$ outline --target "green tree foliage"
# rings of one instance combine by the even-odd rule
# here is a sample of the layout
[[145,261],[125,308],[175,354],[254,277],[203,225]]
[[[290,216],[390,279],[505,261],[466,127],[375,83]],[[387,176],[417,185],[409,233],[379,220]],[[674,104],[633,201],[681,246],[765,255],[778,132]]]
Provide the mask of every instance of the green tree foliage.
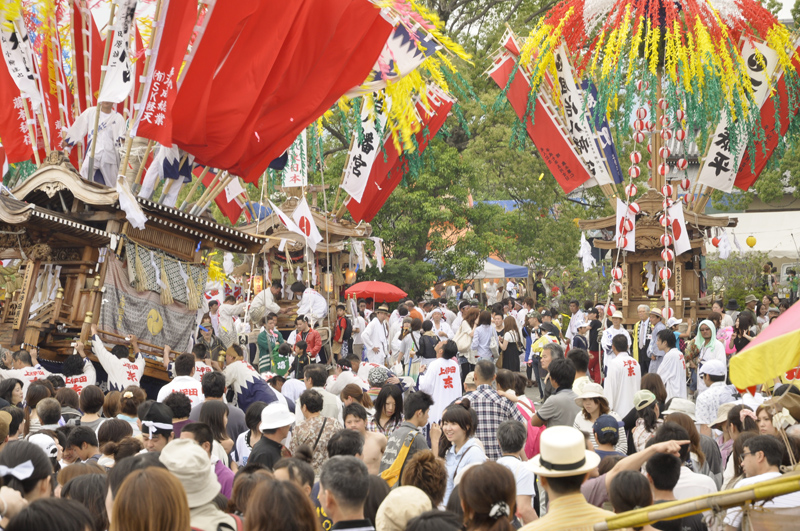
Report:
[[732,252],[727,259],[720,259],[718,255],[712,255],[708,257],[706,265],[709,281],[710,290],[720,297],[724,294],[725,299],[735,299],[742,305],[746,295],[753,294],[760,298],[763,294],[768,294],[763,276],[763,266],[768,260],[767,254],[759,252],[749,251],[744,253]]

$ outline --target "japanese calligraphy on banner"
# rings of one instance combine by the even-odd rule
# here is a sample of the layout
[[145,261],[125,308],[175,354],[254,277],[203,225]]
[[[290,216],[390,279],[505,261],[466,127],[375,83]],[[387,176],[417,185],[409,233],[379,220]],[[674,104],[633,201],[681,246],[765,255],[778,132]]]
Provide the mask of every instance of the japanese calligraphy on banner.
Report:
[[597,99],[597,90],[594,83],[584,79],[582,86],[587,103],[587,113],[593,118],[598,146],[605,157],[611,175],[615,183],[622,183],[624,180],[620,163],[611,132],[607,117],[604,113],[597,116],[593,115]]
[[358,131],[354,131],[354,137],[348,157],[341,186],[355,201],[360,203],[366,187],[372,167],[383,143],[383,133],[385,129],[389,105],[391,104],[388,97],[380,98],[376,93],[374,108],[368,108],[368,99],[364,98],[361,114],[361,121],[363,128],[361,140],[358,136]]
[[596,184],[604,185],[614,183],[599,150],[594,136],[594,132],[589,123],[587,112],[583,108],[583,98],[575,83],[565,46],[563,44],[555,51],[555,66],[557,74],[557,89],[559,90],[568,130],[578,153],[582,157],[595,181],[594,184],[591,179],[583,185],[588,188]]
[[[33,108],[38,108],[43,102],[36,79],[32,53],[27,32],[23,21],[19,19],[15,21],[8,21],[8,27],[0,24],[0,45],[9,73],[23,96],[30,99]],[[10,29],[13,23],[14,29]]]
[[307,142],[306,129],[302,132],[288,149],[288,161],[283,173],[283,187],[299,187],[306,186],[308,182],[307,153]]
[[120,103],[128,97],[133,87],[133,71],[130,58],[130,33],[135,20],[135,13],[137,0],[116,0],[117,8],[113,26],[108,29],[113,29],[113,38],[108,57],[108,65],[103,67],[106,71],[98,98],[98,102],[105,102]]
[[[739,166],[745,151],[744,146],[740,147],[739,152],[736,156],[731,152],[729,123],[727,114],[717,126],[698,178],[698,183],[726,192],[731,192]],[[754,100],[760,109],[769,94],[770,79],[778,64],[777,52],[762,44],[756,42],[755,47],[749,42],[745,42],[742,53],[754,92]]]

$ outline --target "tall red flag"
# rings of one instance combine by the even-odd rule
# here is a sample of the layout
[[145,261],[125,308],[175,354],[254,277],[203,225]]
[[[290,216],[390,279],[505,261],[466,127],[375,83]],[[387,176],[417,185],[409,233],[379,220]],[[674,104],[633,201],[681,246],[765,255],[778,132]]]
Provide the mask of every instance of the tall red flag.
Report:
[[[96,99],[95,95],[99,92],[104,41],[98,30],[85,0],[73,0],[70,4],[72,19],[72,25],[74,48],[75,74],[74,79],[76,84],[78,96],[78,105],[82,113],[87,107],[86,82],[87,76],[90,81],[91,93],[91,102],[90,106],[95,105]],[[85,60],[88,60],[89,68],[88,73],[85,67]],[[87,41],[84,47],[84,37]]]
[[[143,107],[139,112],[132,134],[154,140],[165,146],[172,146],[172,110],[178,93],[177,86],[178,73],[189,43],[197,14],[197,0],[162,0],[163,22],[159,24],[144,87]],[[137,80],[143,73],[143,64],[141,74],[137,63]]]
[[18,88],[4,64],[0,68],[0,133],[8,162],[13,163],[29,160],[33,155],[31,147],[31,141],[24,114],[22,99]]

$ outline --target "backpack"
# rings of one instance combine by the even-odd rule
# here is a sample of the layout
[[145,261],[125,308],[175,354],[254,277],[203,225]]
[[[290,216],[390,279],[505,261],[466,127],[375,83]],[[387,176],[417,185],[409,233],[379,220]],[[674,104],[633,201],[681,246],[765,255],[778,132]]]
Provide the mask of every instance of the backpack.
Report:
[[351,339],[352,337],[352,331],[353,329],[352,324],[349,318],[345,317],[346,324],[345,329],[342,336],[342,341],[343,343]]
[[[412,431],[407,434],[402,446],[398,452],[397,456],[390,467],[380,473],[380,477],[385,480],[390,488],[392,488],[399,484],[404,467],[410,448],[419,432],[417,431]],[[411,440],[407,439],[411,434]]]

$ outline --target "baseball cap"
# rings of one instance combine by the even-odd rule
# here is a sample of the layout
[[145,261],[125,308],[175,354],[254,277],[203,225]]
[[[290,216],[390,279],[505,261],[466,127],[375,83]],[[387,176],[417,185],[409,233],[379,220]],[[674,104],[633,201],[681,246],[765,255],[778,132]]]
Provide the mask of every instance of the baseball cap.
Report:
[[726,367],[724,362],[718,359],[715,359],[704,362],[699,369],[699,374],[702,375],[707,374],[711,376],[726,376]]
[[667,324],[667,328],[671,328],[674,326],[681,324],[684,321],[673,317],[668,319]]
[[475,385],[474,372],[470,372],[466,375],[464,384],[467,385]]
[[604,414],[605,415],[600,415],[593,425],[593,431],[597,434],[611,431],[614,432],[618,432],[619,426],[619,422],[615,418],[610,415]]
[[634,394],[634,405],[636,410],[638,411],[643,409],[651,404],[656,401],[656,396],[650,391],[646,389],[642,389]]
[[26,440],[42,449],[49,458],[56,458],[58,454],[58,448],[54,439],[49,435],[42,433],[36,433],[38,434],[29,435]]
[[409,520],[433,508],[429,497],[423,490],[413,486],[401,486],[391,491],[385,499],[386,503],[381,503],[376,516],[376,528],[391,531],[402,531],[406,529]]

